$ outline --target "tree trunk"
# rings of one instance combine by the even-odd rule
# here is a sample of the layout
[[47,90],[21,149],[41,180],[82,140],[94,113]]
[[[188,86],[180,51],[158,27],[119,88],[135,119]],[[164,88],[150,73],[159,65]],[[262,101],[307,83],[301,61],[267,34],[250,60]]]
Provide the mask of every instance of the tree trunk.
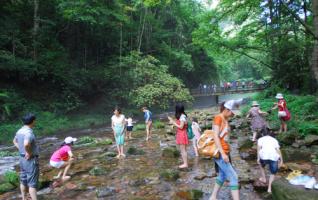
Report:
[[317,41],[318,35],[318,2],[317,0],[313,0],[312,3],[313,23],[314,21],[314,32],[315,36],[314,47],[312,56],[312,60],[311,67],[314,74],[314,78],[315,78],[317,85],[318,83],[318,39]]
[[34,6],[34,16],[33,21],[34,19],[33,34],[32,32],[33,36],[33,59],[36,60],[37,56],[37,46],[36,42],[37,44],[36,38],[37,40],[37,35],[39,27],[39,21],[38,12],[39,4],[39,0],[33,0]]
[[148,9],[146,8],[148,7],[145,7],[145,11],[144,15],[143,22],[140,33],[139,37],[138,52],[140,52],[142,41],[142,39],[145,27],[146,18]]

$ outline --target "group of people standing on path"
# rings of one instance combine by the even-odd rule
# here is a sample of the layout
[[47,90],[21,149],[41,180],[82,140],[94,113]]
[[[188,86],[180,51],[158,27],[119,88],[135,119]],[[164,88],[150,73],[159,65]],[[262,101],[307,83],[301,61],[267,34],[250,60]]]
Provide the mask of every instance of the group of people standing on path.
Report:
[[[228,122],[235,114],[237,109],[243,100],[229,100],[221,104],[219,114],[215,116],[212,124],[213,136],[214,141],[220,156],[213,158],[217,172],[216,182],[210,200],[215,200],[219,191],[223,185],[229,186],[234,200],[239,200],[239,186],[237,174],[231,162],[229,141],[230,127]],[[32,128],[35,126],[36,118],[33,114],[28,114],[22,118],[24,126],[18,130],[13,140],[14,144],[19,151],[20,157],[20,187],[23,200],[27,199],[27,192],[29,192],[32,200],[37,200],[37,188],[39,176],[39,151]],[[278,170],[279,166],[283,164],[283,159],[280,151],[278,142],[275,138],[271,136],[272,132],[268,128],[266,121],[262,117],[266,112],[261,111],[257,102],[253,102],[247,117],[252,117],[253,142],[257,140],[257,132],[261,132],[262,136],[257,142],[257,161],[261,167],[261,176],[259,180],[265,183],[266,179],[264,168],[268,164],[271,174],[269,180],[268,192],[271,192],[271,185]],[[195,155],[199,156],[197,143],[201,136],[201,130],[196,118],[189,119],[182,104],[177,104],[175,108],[175,119],[168,117],[170,123],[174,125],[177,129],[176,134],[176,143],[181,151],[182,163],[179,167],[180,169],[189,168],[188,162],[187,145],[191,142],[188,140],[192,139]],[[67,137],[59,148],[52,155],[50,161],[50,165],[55,168],[59,169],[59,174],[53,178],[66,181],[71,178],[67,174],[75,158],[70,147],[78,140],[72,137]],[[118,152],[117,158],[125,158],[124,150],[125,134],[129,140],[133,129],[133,121],[130,116],[127,120],[119,107],[115,107],[113,111],[114,115],[111,118],[111,125],[116,143]],[[286,121],[290,120],[290,114],[282,94],[276,94],[278,101],[272,109],[278,109],[278,116],[281,121],[280,132],[287,131]],[[142,108],[146,126],[147,141],[151,138],[152,120],[152,114],[146,107]],[[194,134],[193,138],[188,137],[189,127]]]

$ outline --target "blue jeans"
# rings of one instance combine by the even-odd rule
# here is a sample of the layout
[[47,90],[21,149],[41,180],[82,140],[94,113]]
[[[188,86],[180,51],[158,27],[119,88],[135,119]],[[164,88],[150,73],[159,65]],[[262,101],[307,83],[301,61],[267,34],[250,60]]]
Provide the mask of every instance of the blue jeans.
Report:
[[237,190],[239,189],[238,178],[237,174],[233,167],[231,163],[226,163],[223,159],[221,155],[219,159],[215,159],[214,157],[214,160],[218,166],[219,167],[219,171],[218,176],[216,179],[216,183],[221,186],[223,185],[224,181],[228,180],[229,182],[229,186],[231,189],[232,190]]
[[266,160],[264,160],[260,159],[260,161],[261,165],[264,169],[265,167],[268,163],[271,174],[276,174],[278,171],[278,161]]

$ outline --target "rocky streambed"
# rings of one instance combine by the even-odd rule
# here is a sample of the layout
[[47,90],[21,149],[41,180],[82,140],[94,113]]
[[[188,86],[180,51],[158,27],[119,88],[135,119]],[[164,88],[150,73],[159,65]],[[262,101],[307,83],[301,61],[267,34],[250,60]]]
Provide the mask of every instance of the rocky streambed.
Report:
[[[116,152],[113,136],[109,129],[102,129],[68,133],[75,137],[82,137],[80,144],[75,146],[73,150],[76,157],[76,161],[70,170],[71,180],[63,184],[58,184],[57,187],[52,187],[52,177],[58,172],[48,165],[50,155],[58,146],[64,135],[57,138],[46,139],[40,140],[42,152],[40,159],[41,175],[41,188],[39,191],[39,199],[43,199],[47,200],[54,199],[88,199],[92,200],[97,199],[152,199],[150,200],[159,199],[208,199],[212,191],[215,181],[214,163],[211,159],[201,158],[195,158],[192,145],[188,146],[190,168],[186,170],[179,170],[177,167],[181,162],[178,150],[175,145],[174,131],[168,126],[162,129],[155,129],[151,141],[145,142],[145,131],[134,131],[133,134],[134,139],[127,141],[125,145],[126,158],[119,160],[115,158]],[[231,142],[232,150],[231,155],[233,164],[238,172],[239,178],[241,185],[241,198],[246,200],[271,199],[271,197],[261,192],[257,192],[255,189],[262,191],[259,187],[255,187],[254,180],[258,178],[256,161],[253,157],[253,147],[247,142],[249,131],[242,119],[236,119],[231,122],[233,130]],[[189,115],[198,116],[201,126],[210,127],[213,115],[217,113],[217,109],[209,109],[202,111],[194,111]],[[0,199],[19,199],[19,190],[16,188],[0,195]],[[223,188],[219,195],[219,200],[224,200],[231,199],[229,188]]]

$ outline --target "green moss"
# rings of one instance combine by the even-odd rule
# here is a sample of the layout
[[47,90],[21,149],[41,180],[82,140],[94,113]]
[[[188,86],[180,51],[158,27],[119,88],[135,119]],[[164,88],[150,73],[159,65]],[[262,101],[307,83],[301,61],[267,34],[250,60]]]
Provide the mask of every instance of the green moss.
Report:
[[164,170],[160,172],[160,177],[165,180],[168,181],[176,181],[180,176],[179,177],[179,172],[175,170],[167,169],[168,170]]
[[136,131],[141,130],[145,130],[146,129],[146,125],[144,124],[138,124],[134,126],[134,128]]
[[16,151],[0,151],[0,158],[3,157],[13,156],[17,156],[20,154]]
[[161,129],[165,127],[165,124],[163,122],[159,121],[155,121],[153,124],[153,126],[157,129]]
[[0,184],[0,194],[2,194],[10,191],[16,188],[17,187],[13,185],[10,183],[2,183],[4,184]]
[[4,177],[4,181],[11,184],[15,186],[18,186],[19,184],[19,177],[17,173],[18,172],[12,171],[7,171],[6,173],[5,171]]

